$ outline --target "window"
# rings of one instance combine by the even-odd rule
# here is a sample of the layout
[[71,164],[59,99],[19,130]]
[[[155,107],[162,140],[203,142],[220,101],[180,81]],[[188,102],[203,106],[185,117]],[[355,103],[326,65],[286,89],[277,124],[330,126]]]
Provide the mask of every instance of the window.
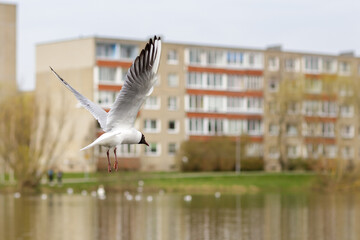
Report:
[[202,75],[201,73],[193,72],[188,72],[187,75],[187,87],[190,88],[202,88]]
[[224,107],[225,97],[219,96],[208,96],[208,110],[211,112],[224,112]]
[[334,132],[335,130],[334,123],[321,123],[322,131],[322,136],[325,137],[333,137],[335,136],[335,132]]
[[276,101],[273,101],[269,102],[268,106],[269,110],[269,113],[274,114],[276,114],[277,110],[277,105]]
[[204,97],[201,95],[190,95],[189,98],[189,110],[192,111],[204,111]]
[[269,157],[273,159],[278,159],[280,155],[278,146],[271,146],[269,149]]
[[256,76],[246,76],[245,81],[246,79],[246,89],[249,90],[262,90],[263,85],[263,81],[262,77]]
[[178,122],[174,120],[169,120],[168,123],[168,132],[171,133],[177,133],[178,131]]
[[262,133],[262,121],[257,119],[249,119],[248,122],[247,130],[249,135],[261,135]]
[[343,159],[349,160],[347,159],[352,159],[354,156],[353,148],[349,146],[346,146],[342,148],[342,155]]
[[322,89],[322,81],[319,79],[306,79],[305,82],[305,88],[308,93],[321,93]]
[[318,72],[319,70],[319,58],[314,56],[308,56],[304,57],[305,59],[305,70],[308,72]]
[[120,57],[124,59],[134,59],[137,55],[137,47],[133,45],[121,45],[120,48]]
[[244,107],[244,98],[238,97],[228,97],[227,100],[227,111],[230,112],[240,112]]
[[178,106],[177,108],[177,97],[173,96],[169,96],[171,97],[168,97],[168,110],[177,110]]
[[336,110],[337,106],[335,102],[329,101],[326,101],[322,102],[322,115],[325,116],[335,117],[336,115]]
[[189,120],[188,129],[190,134],[203,134],[204,130],[203,125],[204,127],[204,119],[202,118],[190,118]]
[[311,116],[315,116],[319,115],[319,114],[321,107],[321,102],[319,101],[314,101],[306,100],[308,101],[304,101],[304,107],[305,115]]
[[230,65],[239,65],[243,64],[243,53],[239,52],[233,52],[229,51],[228,53],[227,51],[227,63]]
[[168,74],[168,86],[171,87],[177,87],[179,83],[179,79],[177,74],[173,73],[169,73],[171,74]]
[[119,92],[109,91],[99,91],[98,102],[101,106],[110,107],[113,103],[115,100],[118,93]]
[[340,108],[341,117],[353,117],[354,110],[353,106],[349,105],[342,105]]
[[269,80],[269,91],[274,92],[275,92],[279,89],[278,88],[279,83],[277,79],[272,78],[272,79]]
[[245,88],[245,80],[243,76],[241,75],[228,75],[227,78],[228,89],[231,90],[244,90]]
[[285,66],[285,70],[289,72],[291,72],[295,71],[295,59],[291,58],[287,58],[289,59],[285,59],[284,64]]
[[224,120],[222,119],[208,119],[208,133],[211,135],[221,135],[223,133],[224,129]]
[[253,53],[250,53],[249,56],[249,66],[251,66],[255,65],[255,57]]
[[337,153],[337,149],[335,145],[326,145],[324,150],[325,152],[326,157],[331,158],[329,159],[334,159],[336,157]]
[[298,112],[298,104],[299,106],[298,102],[294,101],[289,101],[287,104],[287,110],[288,114],[297,114]]
[[97,43],[96,46],[96,56],[99,58],[108,58],[113,59],[118,58],[118,48],[116,44],[114,43]]
[[297,136],[297,131],[298,133],[297,129],[297,126],[294,124],[287,124],[286,127],[286,131],[288,136]]
[[303,128],[303,134],[304,136],[308,136],[312,137],[319,136],[320,134],[319,130],[320,131],[318,127],[319,127],[319,124],[317,123],[311,122],[307,122],[309,123],[304,123]]
[[279,59],[276,57],[269,57],[268,62],[268,69],[271,71],[278,71],[279,69]]
[[207,57],[207,64],[214,65],[221,64],[222,62],[223,56],[222,52],[214,50],[209,50],[206,55]]
[[299,157],[298,147],[295,145],[291,145],[287,146],[287,156],[290,158],[295,158]]
[[201,62],[201,50],[199,49],[193,48],[189,50],[189,58],[190,58],[189,60],[190,64],[200,64]]
[[315,158],[315,159],[319,158],[322,154],[323,152],[323,148],[322,144],[308,144],[306,145],[307,157]]
[[144,109],[156,110],[160,109],[160,98],[157,96],[149,96],[146,100],[144,105]]
[[353,138],[354,136],[354,126],[350,125],[343,125],[341,131],[343,139],[344,138]]
[[256,112],[264,110],[262,109],[263,107],[263,100],[262,98],[250,97],[247,100],[247,106],[249,111],[256,111]]
[[155,156],[160,155],[160,144],[156,143],[149,143],[149,147],[145,147],[145,154],[148,156]]
[[351,72],[350,63],[345,61],[341,61],[340,63],[339,61],[339,73],[342,75],[347,75],[351,74]]
[[207,87],[213,89],[219,89],[223,88],[223,81],[222,74],[218,74],[208,73],[207,76]]
[[147,132],[153,133],[155,132],[159,132],[160,130],[160,128],[158,120],[152,119],[145,119],[144,122],[144,131]]
[[279,125],[274,123],[270,123],[269,126],[269,134],[273,136],[277,136],[279,132]]
[[167,63],[170,64],[178,64],[178,54],[176,50],[172,49],[168,51],[167,58]]
[[176,153],[177,147],[176,143],[169,143],[168,146],[168,154],[171,155],[175,155]]
[[334,73],[336,70],[336,63],[334,59],[326,58],[324,58],[323,61],[323,71],[327,73]]
[[115,82],[116,80],[116,68],[108,67],[99,67],[99,82]]
[[240,135],[243,131],[243,130],[246,126],[246,120],[237,120],[229,119],[228,122],[228,134],[231,135]]

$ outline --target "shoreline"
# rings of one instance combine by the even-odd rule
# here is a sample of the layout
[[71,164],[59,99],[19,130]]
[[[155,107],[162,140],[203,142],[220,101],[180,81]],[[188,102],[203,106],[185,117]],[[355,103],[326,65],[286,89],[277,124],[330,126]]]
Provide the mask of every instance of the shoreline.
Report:
[[[93,191],[97,189],[102,184],[108,192],[140,191],[145,192],[157,192],[161,190],[166,192],[193,193],[212,193],[216,192],[229,193],[236,193],[240,194],[245,193],[272,192],[309,192],[313,187],[317,176],[315,173],[301,172],[266,173],[262,172],[245,172],[238,174],[231,172],[154,172],[116,172],[112,173],[92,173],[88,175],[81,173],[64,173],[64,177],[60,186],[54,180],[53,184],[49,185],[46,180],[36,189],[33,192],[55,193],[60,192],[66,192],[66,188],[71,188],[76,192],[81,192],[82,190]],[[17,192],[16,185],[0,185],[0,192]]]

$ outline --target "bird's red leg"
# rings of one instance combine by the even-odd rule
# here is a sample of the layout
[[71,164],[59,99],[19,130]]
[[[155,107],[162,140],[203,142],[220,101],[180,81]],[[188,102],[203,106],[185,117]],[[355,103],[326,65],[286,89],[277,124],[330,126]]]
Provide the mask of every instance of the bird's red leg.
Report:
[[111,170],[111,165],[109,155],[109,150],[110,150],[109,148],[107,152],[108,166],[108,171],[110,174]]
[[115,159],[114,168],[117,172],[118,169],[118,162],[117,158],[116,153],[117,148],[115,146],[114,151]]

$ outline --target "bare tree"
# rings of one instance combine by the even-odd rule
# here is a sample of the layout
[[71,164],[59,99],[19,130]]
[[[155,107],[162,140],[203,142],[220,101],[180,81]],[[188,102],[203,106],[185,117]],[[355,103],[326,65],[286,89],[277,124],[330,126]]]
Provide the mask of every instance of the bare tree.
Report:
[[13,169],[18,188],[22,190],[26,188],[34,188],[38,186],[44,174],[46,174],[47,169],[61,157],[62,153],[66,146],[66,141],[59,141],[60,138],[64,138],[71,139],[71,135],[64,136],[63,132],[73,132],[61,130],[71,127],[66,120],[67,116],[65,107],[59,112],[54,112],[49,101],[41,103],[37,102],[33,93],[25,93],[15,92],[1,99],[0,104],[0,158]]
[[287,130],[289,124],[295,125],[297,130],[297,137],[298,139],[301,135],[302,110],[302,102],[304,98],[304,94],[305,82],[303,78],[299,76],[294,76],[290,79],[284,79],[278,82],[276,91],[271,94],[272,101],[269,103],[273,105],[269,107],[269,112],[272,116],[272,123],[276,125],[278,130],[277,133],[277,143],[279,155],[279,162],[283,170],[289,169],[288,168],[287,145],[288,141],[288,137]]

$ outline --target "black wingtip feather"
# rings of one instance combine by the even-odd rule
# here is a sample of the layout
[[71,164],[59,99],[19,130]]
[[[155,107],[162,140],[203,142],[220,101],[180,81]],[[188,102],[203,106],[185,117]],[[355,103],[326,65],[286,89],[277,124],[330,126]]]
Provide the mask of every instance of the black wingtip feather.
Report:
[[[139,67],[140,69],[139,63],[141,55],[141,54],[140,55],[136,57],[134,64],[134,69],[136,77],[137,76],[139,76]],[[143,53],[143,49],[142,52],[140,52]]]
[[140,68],[144,67],[148,70],[153,66],[157,53],[156,41],[160,41],[160,37],[154,35],[154,39],[150,38],[144,49],[142,49],[140,53],[136,58],[134,61],[132,66],[128,73],[128,77],[129,83],[135,83],[135,78],[139,75],[141,70]]
[[154,45],[153,44],[150,40],[150,43],[147,43],[145,47],[145,51],[149,51],[150,49],[150,45]]
[[145,65],[145,59],[144,61],[146,54],[146,49],[147,48],[143,49],[139,55],[140,59],[139,57],[139,68],[143,68]]

